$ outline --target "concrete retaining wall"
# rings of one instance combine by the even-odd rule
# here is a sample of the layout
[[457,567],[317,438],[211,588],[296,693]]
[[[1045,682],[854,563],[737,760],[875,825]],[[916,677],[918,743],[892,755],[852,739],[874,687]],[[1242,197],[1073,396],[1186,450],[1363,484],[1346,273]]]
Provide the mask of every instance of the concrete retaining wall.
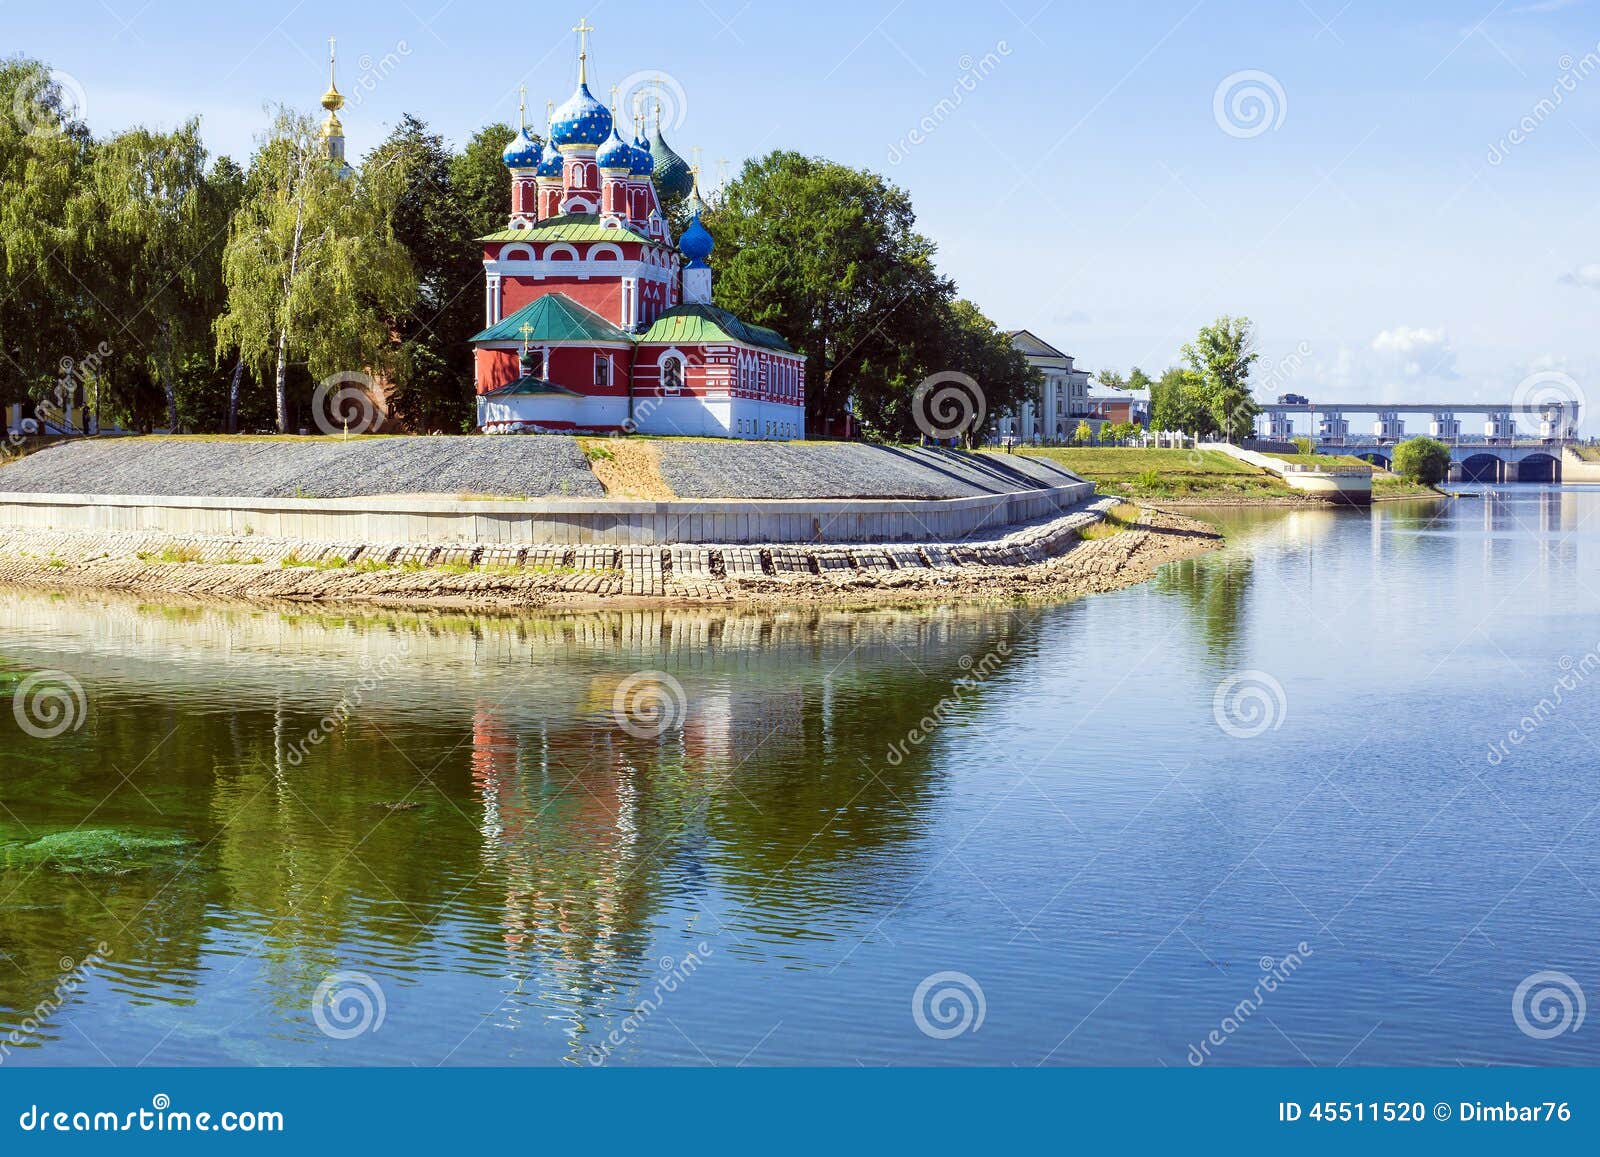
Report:
[[1282,479],[1289,487],[1310,497],[1338,504],[1366,506],[1372,503],[1372,470],[1353,466],[1324,467],[1291,462],[1226,443],[1203,444],[1203,448],[1217,450],[1262,469]]
[[679,543],[836,543],[952,541],[1051,516],[1092,497],[1093,485],[1084,482],[1026,492],[935,500],[833,500],[605,501],[583,500],[475,501],[411,497],[335,499],[220,498],[16,493],[0,493],[0,528],[100,532],[158,531],[175,535],[231,536],[252,535],[294,540],[454,543],[663,545]]

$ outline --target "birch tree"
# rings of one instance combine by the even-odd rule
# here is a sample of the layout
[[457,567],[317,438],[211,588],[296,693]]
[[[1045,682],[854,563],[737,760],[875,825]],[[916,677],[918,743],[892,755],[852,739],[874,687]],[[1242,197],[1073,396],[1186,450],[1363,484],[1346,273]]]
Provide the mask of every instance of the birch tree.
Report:
[[409,258],[394,236],[393,218],[404,172],[395,164],[380,164],[343,178],[328,160],[314,122],[302,114],[280,108],[271,131],[253,161],[239,211],[235,214],[223,261],[227,308],[216,325],[218,354],[236,354],[274,384],[276,421],[280,433],[290,429],[289,372],[291,364],[303,362],[314,379],[349,370],[385,371],[393,358],[392,334],[384,319],[396,316],[415,295],[416,282]]

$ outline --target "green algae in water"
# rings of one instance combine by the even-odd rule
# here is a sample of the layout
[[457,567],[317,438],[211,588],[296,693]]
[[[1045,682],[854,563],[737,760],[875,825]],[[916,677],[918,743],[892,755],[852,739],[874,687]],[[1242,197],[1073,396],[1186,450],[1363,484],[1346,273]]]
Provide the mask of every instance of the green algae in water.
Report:
[[182,837],[141,835],[110,829],[84,829],[56,832],[29,842],[12,841],[0,844],[0,868],[46,868],[66,873],[120,875],[170,862],[190,841]]

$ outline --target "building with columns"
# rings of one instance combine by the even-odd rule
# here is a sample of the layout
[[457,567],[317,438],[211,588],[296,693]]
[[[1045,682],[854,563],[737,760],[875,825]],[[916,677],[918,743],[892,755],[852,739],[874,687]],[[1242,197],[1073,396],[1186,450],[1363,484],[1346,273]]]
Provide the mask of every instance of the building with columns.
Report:
[[1042,380],[1035,399],[1023,405],[1018,413],[1004,416],[999,420],[999,433],[1002,438],[1011,437],[1025,443],[1065,442],[1070,439],[1080,420],[1089,419],[1094,423],[1093,407],[1087,394],[1091,372],[1076,367],[1074,359],[1026,329],[1018,329],[1009,333],[1013,347],[1025,355],[1030,366],[1040,373]]
[[[700,219],[703,209],[692,171],[662,138],[658,106],[653,137],[625,140],[614,113],[592,95],[587,80],[586,22],[579,22],[578,88],[552,115],[544,139],[523,124],[502,154],[513,181],[506,229],[484,236],[485,328],[473,337],[479,427],[487,432],[631,432],[781,439],[804,438],[805,360],[778,333],[742,320],[712,304],[711,235]],[[674,240],[665,207],[685,197],[692,216],[681,238]]]

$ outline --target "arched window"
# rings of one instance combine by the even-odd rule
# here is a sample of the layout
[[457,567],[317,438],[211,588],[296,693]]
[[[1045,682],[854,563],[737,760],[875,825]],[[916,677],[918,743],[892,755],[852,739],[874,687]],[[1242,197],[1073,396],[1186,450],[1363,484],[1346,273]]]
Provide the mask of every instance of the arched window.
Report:
[[684,367],[682,358],[677,355],[668,355],[661,361],[661,383],[663,391],[675,393],[682,389]]

